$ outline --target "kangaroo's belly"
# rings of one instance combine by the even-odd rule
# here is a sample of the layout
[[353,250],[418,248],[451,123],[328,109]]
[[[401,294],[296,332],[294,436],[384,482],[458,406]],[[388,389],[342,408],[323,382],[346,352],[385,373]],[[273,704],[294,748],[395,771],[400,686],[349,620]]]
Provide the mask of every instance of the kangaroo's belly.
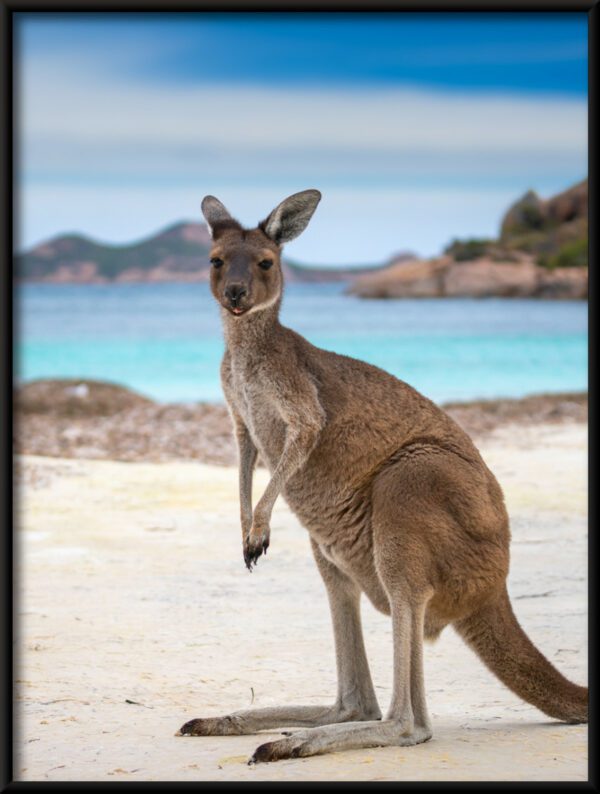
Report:
[[319,547],[324,557],[355,582],[379,611],[389,614],[389,604],[387,596],[378,575],[375,562],[371,524],[371,501],[369,488],[341,490],[332,489],[331,484],[322,478],[310,477],[310,469],[292,478],[286,486],[284,493],[287,503]]

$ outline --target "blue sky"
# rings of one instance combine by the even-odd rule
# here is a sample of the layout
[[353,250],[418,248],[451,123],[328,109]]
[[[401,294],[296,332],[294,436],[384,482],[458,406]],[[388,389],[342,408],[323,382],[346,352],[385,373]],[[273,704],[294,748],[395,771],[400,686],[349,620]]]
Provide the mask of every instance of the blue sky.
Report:
[[199,204],[205,193],[215,193],[244,223],[255,223],[287,194],[307,187],[319,187],[325,196],[308,231],[290,246],[288,255],[308,263],[347,264],[384,260],[396,251],[410,249],[426,255],[437,253],[453,236],[493,235],[505,206],[531,186],[545,196],[585,177],[587,168],[587,18],[585,14],[183,14],[22,14],[17,25],[17,92],[20,102],[20,244],[25,247],[62,231],[80,231],[108,241],[134,240],[179,219],[199,219]]

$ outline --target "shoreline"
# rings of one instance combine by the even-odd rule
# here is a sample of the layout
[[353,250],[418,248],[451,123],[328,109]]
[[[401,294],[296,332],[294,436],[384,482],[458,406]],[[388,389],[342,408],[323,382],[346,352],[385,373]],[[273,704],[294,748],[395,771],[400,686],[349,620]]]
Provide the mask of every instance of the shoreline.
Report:
[[[230,419],[224,403],[159,403],[119,385],[85,379],[43,379],[25,384],[14,392],[13,450],[18,454],[97,460],[161,462],[187,460],[219,465],[235,465],[237,459]],[[587,422],[588,392],[566,392],[555,394],[538,394],[520,398],[506,398],[445,403],[440,406],[477,441],[504,425],[579,424]]]

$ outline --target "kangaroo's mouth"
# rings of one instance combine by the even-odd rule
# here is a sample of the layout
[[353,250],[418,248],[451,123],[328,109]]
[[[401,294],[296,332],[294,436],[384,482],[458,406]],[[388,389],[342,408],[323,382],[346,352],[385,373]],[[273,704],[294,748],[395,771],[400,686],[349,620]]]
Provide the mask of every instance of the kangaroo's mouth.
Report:
[[229,306],[225,308],[227,308],[229,312],[235,316],[240,316],[248,311],[248,307],[234,306]]

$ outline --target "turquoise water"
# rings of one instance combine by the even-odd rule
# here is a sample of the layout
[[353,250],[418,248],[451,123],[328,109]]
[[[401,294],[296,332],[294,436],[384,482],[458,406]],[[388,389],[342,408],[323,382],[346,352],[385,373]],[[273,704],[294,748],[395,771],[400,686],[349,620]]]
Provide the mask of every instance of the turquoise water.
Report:
[[[281,319],[316,345],[369,361],[391,372],[437,401],[523,396],[532,393],[587,389],[587,304],[579,302],[485,299],[404,300],[400,301],[363,300],[343,295],[343,285],[290,285],[286,292]],[[223,349],[219,313],[206,284],[121,284],[117,285],[27,285],[17,288],[15,374],[19,382],[41,377],[81,377],[119,382],[160,401],[222,401],[218,367]]]

